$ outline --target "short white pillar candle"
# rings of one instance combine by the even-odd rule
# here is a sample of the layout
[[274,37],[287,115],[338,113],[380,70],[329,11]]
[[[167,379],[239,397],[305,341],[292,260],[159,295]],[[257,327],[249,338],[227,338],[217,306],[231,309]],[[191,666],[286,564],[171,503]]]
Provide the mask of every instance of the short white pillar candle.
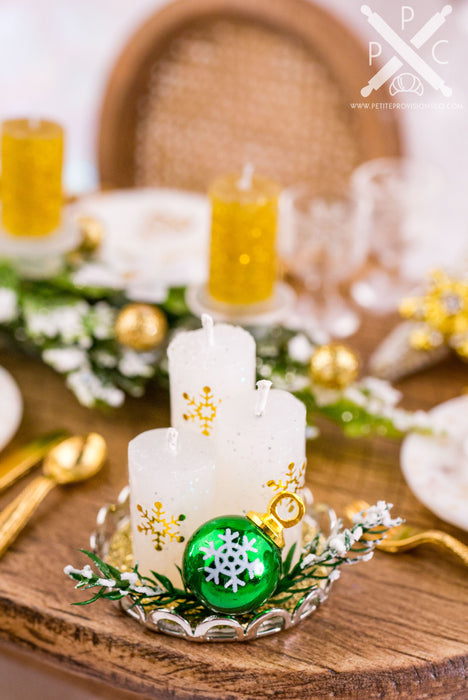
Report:
[[[224,402],[219,410],[215,441],[216,451],[217,509],[225,513],[245,514],[250,510],[264,512],[271,498],[284,489],[300,494],[305,480],[306,458],[305,452],[306,412],[304,404],[288,392],[280,390],[270,390],[271,382],[264,380],[257,382],[258,390],[245,391]],[[285,554],[295,542],[296,549],[300,549],[302,528],[301,524],[285,531]],[[290,517],[286,506],[282,517]]]
[[218,408],[224,401],[240,391],[254,388],[256,365],[256,353],[255,342],[251,334],[240,327],[227,324],[213,324],[212,318],[207,315],[202,315],[202,329],[181,332],[175,336],[168,348],[171,403],[171,422],[173,427],[188,426],[202,435],[213,437],[216,425]]
[[140,434],[129,443],[128,454],[131,518],[134,561],[138,562],[141,573],[147,575],[153,570],[168,577],[177,585],[181,585],[181,577],[175,565],[181,565],[186,541],[197,528],[213,516],[213,505],[215,497],[215,464],[213,443],[187,429],[178,431],[170,428],[149,430]]

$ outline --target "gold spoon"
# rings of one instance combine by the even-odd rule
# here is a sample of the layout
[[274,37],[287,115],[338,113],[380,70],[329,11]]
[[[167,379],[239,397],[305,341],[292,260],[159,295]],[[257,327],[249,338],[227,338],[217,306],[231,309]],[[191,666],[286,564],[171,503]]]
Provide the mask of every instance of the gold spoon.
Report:
[[19,479],[29,473],[45,456],[54,447],[65,439],[69,437],[69,432],[65,430],[58,430],[35,438],[28,443],[0,458],[0,492],[8,488]]
[[[468,567],[468,547],[458,540],[447,533],[439,530],[424,530],[403,524],[387,530],[385,539],[375,546],[380,550],[389,553],[396,553],[409,550],[423,544],[430,544],[448,550],[457,557]],[[345,507],[345,514],[351,520],[356,513],[364,511],[370,507],[368,503],[361,500],[357,500]],[[379,535],[365,537],[365,539],[377,539]]]
[[51,450],[44,461],[42,470],[43,474],[32,481],[0,514],[0,557],[2,556],[25,526],[34,512],[42,501],[55,486],[75,483],[92,477],[100,470],[107,456],[107,446],[103,437],[96,433],[91,433],[84,436],[74,436],[63,441]]

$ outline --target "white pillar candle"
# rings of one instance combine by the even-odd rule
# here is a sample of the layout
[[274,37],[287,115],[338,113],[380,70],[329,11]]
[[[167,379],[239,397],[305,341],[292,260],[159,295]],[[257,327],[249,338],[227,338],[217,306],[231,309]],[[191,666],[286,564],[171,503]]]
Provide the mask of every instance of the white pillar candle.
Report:
[[[215,440],[216,448],[216,469],[217,491],[216,506],[221,513],[245,514],[250,510],[264,512],[272,497],[284,489],[300,494],[305,480],[306,457],[305,452],[306,410],[304,404],[289,393],[281,390],[270,390],[271,382],[263,380],[257,383],[258,390],[245,391],[227,400],[220,406]],[[294,542],[300,549],[302,528],[300,524],[285,531],[285,554]],[[283,507],[281,515],[287,519],[289,509]]]
[[153,570],[168,577],[177,585],[181,586],[181,578],[176,566],[181,564],[186,541],[197,528],[213,516],[213,505],[215,497],[215,472],[214,447],[212,442],[186,429],[178,431],[171,428],[150,430],[140,434],[129,443],[128,454],[131,516],[134,561],[138,562],[141,573],[147,575]]
[[240,391],[254,388],[256,364],[256,353],[255,342],[250,333],[240,327],[227,324],[213,324],[212,317],[203,314],[202,319],[203,328],[197,330],[178,333],[170,344],[168,350],[171,402],[171,424],[177,428],[186,426],[206,436],[213,436],[217,420],[217,412],[221,403]]

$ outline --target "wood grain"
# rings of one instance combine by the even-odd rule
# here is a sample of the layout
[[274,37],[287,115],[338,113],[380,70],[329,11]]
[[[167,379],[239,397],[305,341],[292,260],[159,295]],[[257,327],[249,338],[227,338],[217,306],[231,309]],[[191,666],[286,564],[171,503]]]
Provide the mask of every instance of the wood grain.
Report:
[[[120,411],[107,415],[81,408],[58,376],[31,358],[5,351],[0,352],[0,362],[13,372],[25,396],[25,416],[15,446],[42,432],[61,427],[78,432],[96,430],[109,440],[110,456],[109,466],[90,483],[52,492],[0,565],[0,641],[31,651],[38,657],[70,671],[154,698],[221,700],[272,698],[288,700],[329,697],[346,698],[467,698],[467,665],[468,591],[466,571],[448,555],[423,547],[408,554],[392,555],[378,553],[371,562],[346,569],[323,607],[296,629],[254,643],[199,645],[150,633],[104,601],[83,609],[69,606],[81,597],[61,572],[67,563],[85,563],[77,549],[86,546],[100,505],[114,500],[126,481],[126,447],[129,439],[144,429],[169,424],[168,396],[155,390],[144,400],[130,401]],[[325,423],[321,437],[309,446],[308,480],[317,500],[326,500],[340,512],[345,504],[358,496],[372,502],[381,497],[395,503],[394,510],[416,525],[441,528],[467,542],[466,534],[441,522],[415,500],[401,477],[398,461],[399,444],[384,440],[349,440]],[[424,409],[459,394],[467,383],[467,367],[455,358],[401,384],[407,407]],[[364,357],[391,322],[368,320],[356,340]],[[0,498],[1,508],[25,485],[21,482]]]

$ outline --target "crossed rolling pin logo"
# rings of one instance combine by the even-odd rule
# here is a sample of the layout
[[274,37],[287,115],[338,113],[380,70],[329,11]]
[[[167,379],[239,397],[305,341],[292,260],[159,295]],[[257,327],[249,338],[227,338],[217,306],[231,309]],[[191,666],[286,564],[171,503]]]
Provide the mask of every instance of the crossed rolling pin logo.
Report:
[[[452,11],[452,7],[446,4],[440,12],[435,13],[413,37],[408,42],[397,34],[379,14],[375,12],[367,5],[361,5],[361,11],[367,18],[368,22],[391,47],[395,51],[395,55],[377,72],[361,90],[362,97],[366,97],[396,76],[390,85],[391,95],[400,92],[414,92],[421,95],[424,90],[421,78],[447,98],[452,95],[452,90],[441,77],[416,51],[427,43],[444,23]],[[369,42],[369,64],[372,65],[372,59],[380,55],[382,49],[379,42]],[[406,28],[405,23],[412,20],[414,16],[414,12],[410,6],[402,6],[402,29]],[[448,41],[440,40],[433,45],[432,55],[435,61],[440,64],[447,63],[447,61],[437,60],[435,50],[438,45]],[[406,63],[417,75],[410,73],[396,74]],[[379,53],[373,53],[371,46],[379,47]],[[412,14],[405,17],[405,10],[411,10]]]

